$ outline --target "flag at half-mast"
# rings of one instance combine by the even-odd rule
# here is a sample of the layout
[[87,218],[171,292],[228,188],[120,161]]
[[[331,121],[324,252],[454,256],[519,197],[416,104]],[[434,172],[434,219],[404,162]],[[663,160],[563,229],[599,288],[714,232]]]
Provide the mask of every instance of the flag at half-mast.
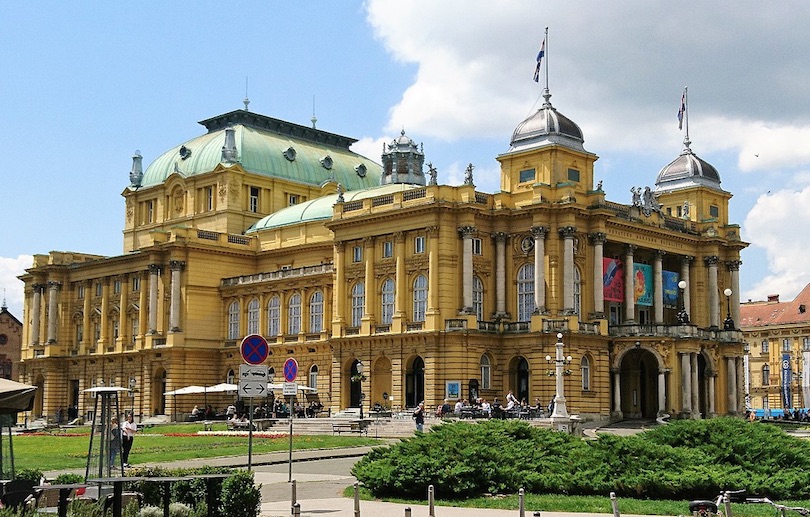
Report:
[[534,76],[533,78],[534,82],[539,82],[540,71],[542,58],[544,57],[545,51],[545,37],[542,42],[541,47],[537,55],[536,62],[536,67],[534,72]]
[[686,110],[686,89],[684,89],[682,96],[680,105],[677,116],[679,123],[679,130],[683,129],[683,120]]

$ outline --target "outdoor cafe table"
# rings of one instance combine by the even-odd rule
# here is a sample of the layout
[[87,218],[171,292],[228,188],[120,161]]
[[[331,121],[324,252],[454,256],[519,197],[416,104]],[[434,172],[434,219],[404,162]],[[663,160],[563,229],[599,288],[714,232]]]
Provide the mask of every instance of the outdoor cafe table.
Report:
[[[122,476],[117,477],[110,477],[87,479],[88,483],[92,483],[102,485],[112,483],[113,485],[113,492],[112,511],[113,517],[122,517],[122,502],[123,484],[126,482],[135,482],[147,479],[146,478]],[[168,517],[168,513],[165,514]]]
[[59,490],[59,498],[57,510],[58,517],[67,517],[68,497],[71,491],[75,489],[85,488],[89,485],[81,483],[75,483],[71,484],[55,484],[34,486],[34,489],[41,490]]

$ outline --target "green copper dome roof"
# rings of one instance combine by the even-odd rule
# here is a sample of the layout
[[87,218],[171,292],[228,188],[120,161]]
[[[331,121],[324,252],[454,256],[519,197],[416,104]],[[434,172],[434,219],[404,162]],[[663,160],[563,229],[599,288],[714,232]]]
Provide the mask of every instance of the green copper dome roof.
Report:
[[[246,234],[279,227],[319,220],[327,220],[332,218],[334,204],[337,203],[338,194],[331,194],[279,210],[265,217],[246,230]],[[394,193],[405,190],[423,188],[423,186],[414,184],[389,184],[360,190],[345,192],[343,196],[345,202],[355,201]]]
[[348,149],[356,140],[339,135],[241,110],[236,111],[199,122],[208,129],[207,133],[168,150],[152,162],[144,173],[140,188],[162,184],[170,175],[177,173],[185,177],[211,172],[218,164],[231,165],[227,158],[223,158],[226,142],[226,130],[232,129],[236,160],[247,172],[272,177],[281,178],[317,186],[328,180],[333,180],[341,184],[345,190],[358,190],[380,184],[381,165]]

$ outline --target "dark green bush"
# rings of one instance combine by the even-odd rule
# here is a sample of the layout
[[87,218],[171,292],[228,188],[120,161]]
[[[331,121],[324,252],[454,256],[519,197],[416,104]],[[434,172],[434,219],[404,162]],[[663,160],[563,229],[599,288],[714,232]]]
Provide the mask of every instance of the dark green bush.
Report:
[[223,481],[222,488],[221,503],[220,510],[222,515],[226,515],[230,517],[256,517],[260,511],[261,501],[260,485],[256,486],[254,482],[253,472],[245,471],[238,471]]
[[614,490],[619,496],[658,499],[689,499],[713,497],[722,490],[745,489],[750,493],[778,499],[798,499],[810,497],[810,443],[790,436],[774,426],[731,418],[717,418],[697,421],[677,421],[634,436],[600,435],[598,440],[584,442],[566,434],[533,428],[520,421],[490,421],[473,424],[461,422],[439,426],[387,448],[376,448],[355,466],[352,472],[374,495],[402,495],[424,498],[428,485],[433,484],[441,498],[462,498],[488,493],[514,493],[521,487],[532,493],[553,493],[579,495],[604,494]]

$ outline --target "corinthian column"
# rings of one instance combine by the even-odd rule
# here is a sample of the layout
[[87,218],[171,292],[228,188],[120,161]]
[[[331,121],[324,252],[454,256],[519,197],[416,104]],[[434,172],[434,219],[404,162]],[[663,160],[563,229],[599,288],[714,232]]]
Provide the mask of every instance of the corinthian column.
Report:
[[604,285],[603,278],[604,274],[603,267],[603,261],[604,255],[603,250],[606,239],[605,233],[597,232],[590,235],[593,246],[593,284],[594,312],[597,317],[603,317],[604,313]]
[[704,258],[704,262],[708,269],[708,295],[709,306],[710,328],[719,328],[719,305],[718,282],[717,270],[719,258],[716,256],[708,256]]
[[653,271],[654,285],[654,322],[657,324],[663,324],[664,315],[663,290],[663,266],[662,264],[664,252],[657,249],[654,255]]
[[564,238],[563,253],[563,314],[574,314],[574,238],[576,234],[576,228],[572,226],[568,226],[559,229],[560,237]]
[[170,332],[180,332],[180,313],[181,291],[181,274],[186,263],[182,261],[172,260],[169,264],[171,272],[171,290],[170,313]]
[[148,266],[149,272],[149,278],[150,282],[149,289],[148,327],[149,325],[148,334],[157,334],[158,298],[158,277],[162,267],[158,264],[151,264]]
[[504,232],[497,232],[492,235],[495,242],[495,254],[496,270],[495,274],[496,286],[495,293],[496,297],[495,310],[497,318],[506,316],[506,257],[505,246],[508,238],[508,234]]
[[40,334],[40,328],[42,319],[41,314],[41,305],[43,293],[46,286],[42,284],[33,284],[33,296],[31,320],[31,344],[34,345],[39,344]]
[[625,264],[624,263],[625,283],[624,287],[625,291],[625,323],[631,324],[634,323],[635,313],[634,280],[634,273],[633,269],[634,261],[634,251],[637,247],[633,245],[626,245]]
[[531,230],[534,240],[534,294],[536,311],[541,314],[546,312],[545,283],[545,239],[549,228],[541,226],[534,226]]
[[472,260],[473,252],[473,236],[477,233],[477,229],[473,226],[462,226],[458,230],[463,240],[462,284],[463,306],[460,313],[467,314],[474,314],[472,286],[473,268]]
[[54,281],[48,281],[49,298],[48,307],[47,343],[55,343],[57,339],[58,298],[58,294],[61,283]]

